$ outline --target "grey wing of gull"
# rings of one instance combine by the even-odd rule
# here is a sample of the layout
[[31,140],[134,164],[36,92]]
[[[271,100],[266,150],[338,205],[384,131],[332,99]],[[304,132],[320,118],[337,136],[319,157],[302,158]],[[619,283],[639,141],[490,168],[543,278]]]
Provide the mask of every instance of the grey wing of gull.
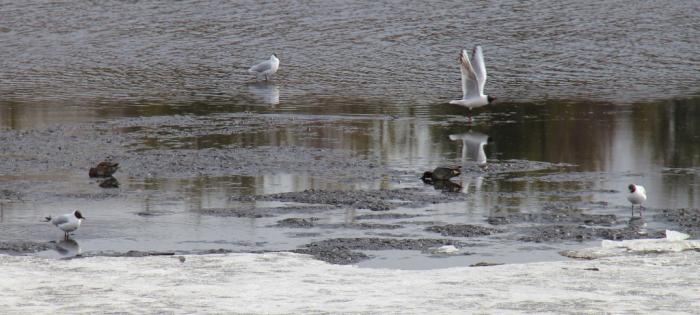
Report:
[[487,75],[484,62],[483,53],[480,45],[474,47],[472,54],[472,64],[478,83],[478,91],[482,96],[486,80]]
[[51,223],[55,225],[56,226],[67,223],[69,220],[68,215],[61,215],[51,220]]
[[271,69],[271,64],[269,61],[265,61],[253,66],[249,70],[249,72],[256,72],[260,73]]
[[463,99],[466,99],[472,96],[479,96],[479,92],[478,89],[479,87],[477,78],[466,51],[463,49],[459,59],[460,63],[460,69],[462,76],[462,83]]

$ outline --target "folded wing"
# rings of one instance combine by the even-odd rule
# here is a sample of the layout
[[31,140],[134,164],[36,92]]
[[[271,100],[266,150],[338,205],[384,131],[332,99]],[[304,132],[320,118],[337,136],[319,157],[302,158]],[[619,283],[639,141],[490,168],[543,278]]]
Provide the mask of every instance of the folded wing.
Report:
[[467,54],[467,50],[462,50],[461,54],[459,58],[460,63],[460,67],[462,78],[462,83],[463,99],[465,99],[476,96],[479,97],[479,84],[474,70]]
[[472,54],[472,66],[474,70],[478,84],[478,89],[479,95],[483,95],[484,88],[487,76],[482,49],[481,50],[481,46],[478,45],[473,48]]
[[264,61],[250,68],[248,71],[252,73],[260,73],[268,70],[271,69],[272,65],[270,61]]
[[51,223],[56,226],[59,226],[68,222],[69,220],[69,219],[68,215],[61,215],[51,220]]

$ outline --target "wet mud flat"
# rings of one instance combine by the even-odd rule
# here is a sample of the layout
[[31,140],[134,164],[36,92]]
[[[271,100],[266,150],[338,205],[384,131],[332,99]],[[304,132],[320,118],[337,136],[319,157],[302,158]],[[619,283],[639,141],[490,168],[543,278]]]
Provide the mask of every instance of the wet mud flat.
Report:
[[363,190],[353,191],[306,190],[301,192],[293,192],[277,194],[256,196],[248,196],[239,198],[238,201],[269,200],[310,204],[319,204],[330,205],[338,207],[348,207],[356,209],[368,209],[372,211],[386,211],[402,207],[417,207],[424,206],[428,204],[445,203],[466,200],[467,196],[462,194],[438,194],[427,192],[423,189],[417,188],[406,188],[402,189]]
[[86,172],[89,165],[94,164],[108,157],[120,163],[120,169],[115,177],[144,178],[155,177],[178,178],[189,178],[201,176],[248,175],[294,171],[303,172],[311,176],[326,176],[331,173],[333,178],[348,181],[374,179],[399,173],[383,167],[376,156],[358,156],[349,150],[322,148],[304,145],[292,146],[281,146],[265,140],[265,136],[257,143],[246,143],[245,135],[254,136],[261,132],[268,134],[279,132],[287,133],[304,132],[311,126],[320,127],[342,119],[332,120],[302,116],[243,114],[223,114],[203,117],[193,116],[161,116],[141,118],[123,118],[97,123],[53,124],[39,129],[19,130],[0,130],[0,143],[3,147],[0,163],[0,174],[20,174],[24,176],[71,172]]
[[[63,202],[67,200],[74,204],[121,205],[133,200],[155,203],[155,209],[147,208],[108,210],[119,219],[106,219],[100,224],[123,226],[123,222],[136,222],[135,227],[104,236],[101,228],[89,222],[74,236],[79,240],[82,235],[100,239],[108,248],[93,248],[81,253],[79,245],[66,242],[16,239],[9,231],[4,231],[0,252],[15,254],[33,254],[54,250],[64,257],[177,255],[242,252],[291,251],[310,255],[317,259],[336,264],[352,264],[373,259],[382,251],[411,251],[430,257],[468,256],[502,242],[513,246],[544,243],[560,249],[570,242],[586,242],[605,239],[616,240],[660,237],[661,227],[646,227],[611,213],[607,202],[580,199],[580,193],[616,194],[620,191],[590,189],[584,185],[562,186],[557,183],[581,181],[602,175],[572,172],[574,165],[511,159],[491,159],[487,165],[463,164],[463,177],[450,182],[459,189],[446,190],[422,183],[418,178],[424,169],[408,170],[388,165],[379,154],[327,147],[315,143],[323,136],[312,131],[323,127],[340,132],[363,132],[360,126],[378,118],[237,113],[216,113],[208,115],[179,115],[106,119],[99,122],[46,125],[30,129],[0,130],[0,177],[0,198],[10,204]],[[184,213],[170,204],[189,201],[196,182],[215,179],[211,185],[228,185],[231,180],[244,180],[280,173],[332,183],[344,189],[307,188],[277,193],[258,193],[244,182],[217,198],[218,206],[189,207],[185,215],[226,223],[219,227],[221,234],[231,234],[226,224],[256,222],[256,233],[282,235],[265,241],[240,242],[217,238],[180,240],[178,250],[167,245],[148,249],[111,249],[110,242],[118,248],[117,235],[138,240],[148,221],[168,221]],[[483,178],[484,185],[519,185],[523,182],[534,182],[547,188],[536,192],[540,198],[559,200],[524,212],[507,201],[527,197],[528,193],[514,189],[485,190],[478,193],[463,180],[473,177]],[[87,178],[87,168],[107,157],[119,162],[121,168],[114,176],[121,184],[108,189],[100,188],[101,183]],[[669,210],[661,220],[671,227],[679,225],[691,231],[698,229],[692,223],[697,213],[690,210]],[[504,201],[484,207],[484,216],[465,221],[462,209],[482,196]],[[279,144],[279,135],[299,137],[300,144],[286,145]],[[187,247],[187,243],[210,242],[210,248]],[[383,180],[385,188],[367,188],[366,184]],[[175,224],[164,229],[165,233],[175,233],[183,226]],[[31,225],[31,232],[54,228]],[[455,164],[462,161],[446,159],[438,163]],[[162,183],[178,182],[175,190]],[[216,244],[233,244],[216,248]]]
[[700,209],[686,208],[682,208],[680,209],[662,209],[661,213],[655,215],[656,219],[668,222],[677,226],[679,230],[688,234],[694,237],[700,237]]
[[[593,214],[581,209],[560,203],[545,207],[538,213],[493,214],[481,224],[460,224],[423,220],[430,217],[429,212],[417,213],[406,213],[407,210],[443,203],[447,204],[466,200],[468,195],[456,193],[437,193],[431,190],[407,188],[406,189],[342,191],[310,190],[277,194],[237,197],[236,201],[268,201],[293,202],[294,206],[288,207],[251,209],[248,214],[254,216],[280,217],[272,227],[290,230],[329,230],[343,229],[375,231],[397,231],[397,234],[377,233],[389,237],[332,238],[312,242],[290,251],[312,255],[317,259],[336,264],[352,264],[373,258],[373,251],[390,250],[411,250],[429,254],[435,252],[440,246],[451,245],[456,247],[459,256],[469,254],[468,247],[484,246],[484,239],[517,241],[528,243],[544,243],[585,242],[595,240],[628,240],[646,238],[664,238],[664,230],[648,228],[643,220],[637,217],[630,220],[619,218],[613,214]],[[349,208],[363,212],[355,217],[356,221],[348,223],[325,223],[321,218],[307,215],[321,213],[335,208]],[[238,208],[206,210],[207,215],[221,216],[240,215]],[[423,234],[431,238],[413,238],[415,233],[399,233],[407,226],[418,226]],[[309,232],[308,236],[317,236],[321,234]]]

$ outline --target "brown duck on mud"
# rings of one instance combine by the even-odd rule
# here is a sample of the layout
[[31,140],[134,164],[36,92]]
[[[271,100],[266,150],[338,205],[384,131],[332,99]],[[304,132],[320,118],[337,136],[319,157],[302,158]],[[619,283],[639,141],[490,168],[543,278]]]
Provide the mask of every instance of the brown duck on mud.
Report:
[[439,167],[435,168],[432,172],[428,171],[424,172],[423,176],[420,178],[425,182],[429,182],[441,180],[448,180],[453,177],[461,175],[461,166],[450,166],[448,167]]
[[93,178],[94,177],[110,177],[117,171],[119,167],[119,163],[114,162],[107,160],[99,163],[96,167],[90,168],[89,173],[89,177]]

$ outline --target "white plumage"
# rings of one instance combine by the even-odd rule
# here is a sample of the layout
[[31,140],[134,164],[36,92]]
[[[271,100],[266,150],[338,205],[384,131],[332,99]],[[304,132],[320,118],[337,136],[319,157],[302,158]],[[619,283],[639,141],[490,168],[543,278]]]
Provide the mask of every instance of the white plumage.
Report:
[[71,213],[58,216],[54,218],[50,216],[46,218],[46,222],[50,222],[57,227],[63,231],[66,239],[68,238],[68,233],[76,230],[80,227],[81,223],[84,218],[81,213],[77,209]]
[[259,63],[251,67],[248,71],[249,73],[254,74],[256,78],[260,75],[264,75],[266,81],[269,80],[269,77],[277,72],[279,68],[279,60],[274,53],[270,58],[270,59]]
[[471,109],[487,105],[492,102],[495,98],[487,95],[483,93],[487,75],[481,46],[476,45],[472,52],[472,60],[470,60],[466,50],[462,50],[459,57],[463,95],[461,100],[453,100],[448,103],[467,107],[470,111],[471,116]]
[[632,204],[632,215],[635,204],[640,206],[640,216],[642,215],[641,211],[642,207],[642,203],[647,200],[646,191],[643,186],[634,184],[630,184],[628,187],[630,193],[629,193],[627,197],[628,201]]

